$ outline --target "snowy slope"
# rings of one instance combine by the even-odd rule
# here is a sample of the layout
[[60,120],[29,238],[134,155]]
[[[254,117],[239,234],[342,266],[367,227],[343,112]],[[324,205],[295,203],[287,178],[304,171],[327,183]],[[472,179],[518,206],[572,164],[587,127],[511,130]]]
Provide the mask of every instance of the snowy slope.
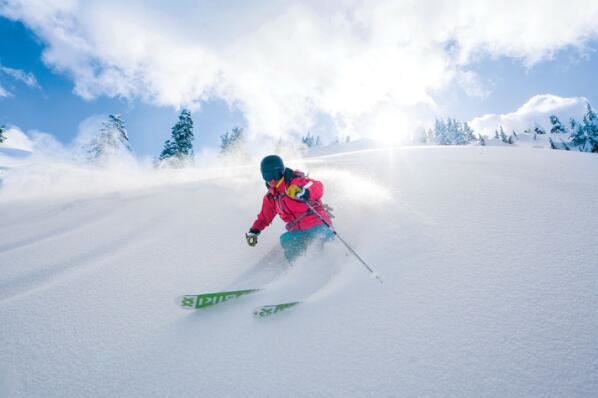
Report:
[[[279,220],[261,236],[257,248],[247,248],[243,236],[257,212],[263,190],[256,167],[201,172],[176,184],[136,184],[135,189],[97,195],[44,198],[45,187],[34,195],[24,173],[4,183],[0,214],[0,397],[87,397],[280,396],[522,397],[598,397],[598,276],[596,239],[598,204],[598,155],[497,147],[421,147],[389,150],[371,150],[314,158],[295,164],[326,183],[326,199],[335,208],[337,229],[379,273],[386,282],[381,286],[335,243],[322,254],[312,252],[294,268],[281,273],[270,285],[270,292],[201,312],[189,312],[175,307],[175,296],[261,283],[279,273],[277,238],[284,228]],[[250,315],[255,306],[308,295],[307,304],[268,320],[256,320]],[[83,185],[93,186],[96,180],[88,177]],[[52,183],[60,187],[60,180],[52,174]],[[18,199],[22,188],[28,200]]]

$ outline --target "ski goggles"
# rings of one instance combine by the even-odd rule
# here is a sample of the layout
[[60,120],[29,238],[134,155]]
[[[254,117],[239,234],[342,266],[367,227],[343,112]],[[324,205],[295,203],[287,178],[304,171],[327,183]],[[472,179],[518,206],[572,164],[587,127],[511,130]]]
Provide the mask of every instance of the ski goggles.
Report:
[[269,181],[274,180],[278,181],[282,176],[282,172],[278,169],[273,169],[275,170],[266,170],[262,171],[262,175],[265,181]]

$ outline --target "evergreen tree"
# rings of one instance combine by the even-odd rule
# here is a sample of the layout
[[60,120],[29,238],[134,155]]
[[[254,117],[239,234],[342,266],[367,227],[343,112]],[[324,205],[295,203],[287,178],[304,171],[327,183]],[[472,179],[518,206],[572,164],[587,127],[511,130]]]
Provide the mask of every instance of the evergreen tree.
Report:
[[182,166],[184,162],[191,160],[193,156],[193,145],[194,135],[193,130],[194,126],[190,111],[186,109],[183,109],[180,114],[177,123],[172,127],[171,134],[171,139],[165,141],[164,148],[159,157],[159,161],[170,160],[171,164],[178,166]]
[[499,133],[498,130],[495,130],[495,139],[498,139],[496,140],[500,139]]
[[469,142],[475,141],[475,139],[474,130],[469,126],[467,122],[464,122],[462,127],[463,129],[463,134],[466,141]]
[[347,144],[351,142],[351,137],[348,135],[346,138],[345,143]]
[[570,137],[570,144],[578,147],[579,150],[583,152],[589,151],[594,152],[598,152],[598,117],[591,107],[588,102],[586,111],[580,124],[573,119],[570,121],[572,129],[572,133]]
[[453,144],[456,142],[457,138],[457,129],[451,118],[449,116],[446,121],[446,133],[447,143],[448,145]]
[[485,146],[486,144],[485,138],[480,133],[478,136],[478,140],[481,146]]
[[588,144],[588,140],[586,134],[583,124],[577,123],[573,132],[570,137],[570,142],[572,146],[577,146],[579,150],[583,152],[586,151],[586,145]]
[[5,126],[0,126],[0,143],[3,143],[6,139],[6,134],[5,136],[6,128]]
[[320,136],[317,136],[315,144],[315,146],[320,146],[321,144]]
[[552,135],[553,134],[566,133],[566,127],[564,126],[556,115],[551,115],[550,117],[550,121],[552,126],[550,131]]
[[436,118],[435,121],[434,130],[430,129],[424,133],[425,137],[425,142],[434,143],[441,145],[464,145],[470,142],[478,140],[473,129],[469,126],[467,122],[462,123],[453,118],[449,117],[445,120]]
[[542,127],[537,126],[534,128],[534,132],[537,134],[543,135],[541,134],[546,134],[546,131],[541,128]]
[[583,127],[585,134],[587,138],[587,142],[589,151],[593,152],[598,153],[598,116],[593,110],[590,104],[587,102],[587,110],[584,116],[583,121]]
[[448,118],[448,124],[452,143],[456,145],[465,145],[467,142],[464,129],[461,123],[457,122],[457,120]]
[[178,149],[176,143],[172,141],[169,139],[170,140],[166,140],[164,144],[164,148],[159,157],[160,162],[161,161],[170,158],[176,157],[178,153]]
[[172,137],[178,149],[178,156],[185,158],[191,158],[193,155],[193,145],[194,135],[193,130],[194,126],[190,111],[185,109],[179,114],[179,119],[172,129]]
[[243,138],[243,129],[238,127],[233,127],[231,132],[227,132],[221,136],[221,142],[220,147],[223,154],[232,152],[242,142]]
[[500,138],[502,142],[506,143],[510,143],[508,141],[508,137],[506,135],[502,126],[500,126],[499,133]]
[[313,136],[309,133],[306,134],[306,135],[302,137],[302,143],[309,148],[313,147],[315,144],[315,137]]
[[107,121],[103,122],[100,130],[97,136],[93,138],[87,151],[91,160],[96,160],[105,159],[113,157],[117,157],[123,154],[131,152],[128,135],[120,114],[110,114]]
[[442,145],[449,145],[451,142],[449,135],[447,126],[444,121],[440,119],[436,119],[434,132],[435,138],[436,143]]

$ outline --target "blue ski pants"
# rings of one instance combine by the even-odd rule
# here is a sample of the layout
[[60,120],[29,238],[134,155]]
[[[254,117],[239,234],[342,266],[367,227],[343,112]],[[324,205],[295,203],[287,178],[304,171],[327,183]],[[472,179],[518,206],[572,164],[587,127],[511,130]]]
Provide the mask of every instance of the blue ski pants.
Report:
[[330,228],[323,224],[304,230],[292,230],[282,234],[280,237],[280,242],[287,260],[291,263],[299,256],[304,253],[312,242],[318,242],[323,243],[334,239],[334,234]]

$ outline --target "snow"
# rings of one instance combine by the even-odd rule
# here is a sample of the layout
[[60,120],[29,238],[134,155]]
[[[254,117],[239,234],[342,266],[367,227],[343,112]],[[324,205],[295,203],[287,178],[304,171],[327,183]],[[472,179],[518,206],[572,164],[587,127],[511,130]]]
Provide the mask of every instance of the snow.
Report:
[[[243,236],[256,215],[264,189],[256,166],[182,171],[183,175],[134,171],[130,177],[121,169],[111,189],[107,173],[36,167],[34,174],[19,166],[7,171],[0,196],[0,396],[15,397],[325,396],[329,397],[362,396],[589,397],[598,395],[598,275],[595,236],[598,207],[598,157],[594,154],[505,147],[424,147],[363,150],[288,162],[326,183],[325,199],[335,208],[337,230],[385,281],[381,286],[336,241],[320,253],[315,248],[293,268],[283,267],[277,238],[284,228],[278,220],[260,236],[258,247],[248,248]],[[176,296],[252,286],[262,283],[269,287],[268,291],[204,311],[186,311],[175,306]],[[256,306],[305,297],[308,303],[266,320],[255,319],[251,312]]]
[[7,150],[13,150],[27,152],[31,152],[33,149],[33,143],[26,134],[16,127],[10,127],[4,133],[6,138],[4,142],[0,143],[0,151]]
[[471,127],[478,133],[489,136],[493,136],[495,131],[502,126],[508,135],[512,130],[522,131],[531,127],[540,126],[549,132],[551,127],[550,118],[551,115],[556,115],[564,125],[569,126],[569,119],[573,118],[579,121],[582,120],[586,110],[586,105],[591,102],[586,97],[561,97],[556,95],[546,94],[532,96],[526,103],[513,112],[504,114],[488,114],[475,118],[470,121]]

